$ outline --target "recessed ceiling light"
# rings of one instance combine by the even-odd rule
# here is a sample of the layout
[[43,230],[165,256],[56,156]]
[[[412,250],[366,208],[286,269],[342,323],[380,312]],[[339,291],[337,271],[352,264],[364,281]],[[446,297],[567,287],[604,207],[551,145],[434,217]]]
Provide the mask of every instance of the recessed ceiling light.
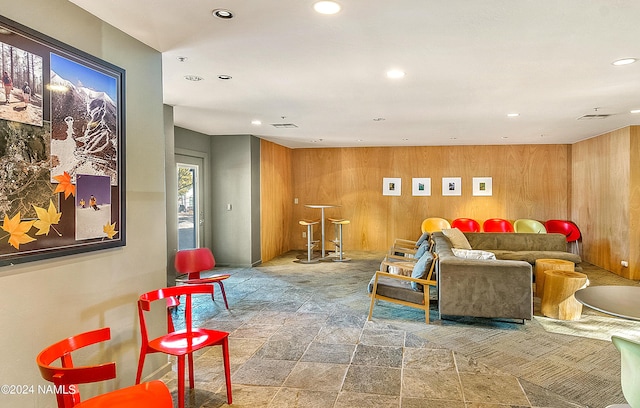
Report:
[[187,75],[183,77],[186,78],[184,79],[191,81],[201,81],[205,78],[195,75]]
[[630,113],[635,114],[636,114],[640,113],[640,109],[633,109],[635,110],[631,110]]
[[256,125],[257,126],[262,124],[263,123],[259,120],[252,120],[251,123],[252,125]]
[[521,115],[518,113],[509,113],[508,112],[507,117],[517,117]]
[[403,78],[406,74],[404,71],[397,69],[388,70],[386,74],[388,78],[395,79]]
[[314,9],[317,13],[329,15],[338,13],[341,9],[341,6],[337,3],[333,1],[319,1],[314,4]]
[[228,80],[232,79],[232,76],[228,75],[218,75],[218,79],[223,80]]
[[623,58],[625,59],[620,59],[613,62],[612,64],[616,66],[619,66],[631,64],[636,62],[638,60],[635,58]]
[[230,10],[224,9],[216,9],[212,11],[212,14],[216,17],[223,19],[229,19],[233,18],[233,14]]

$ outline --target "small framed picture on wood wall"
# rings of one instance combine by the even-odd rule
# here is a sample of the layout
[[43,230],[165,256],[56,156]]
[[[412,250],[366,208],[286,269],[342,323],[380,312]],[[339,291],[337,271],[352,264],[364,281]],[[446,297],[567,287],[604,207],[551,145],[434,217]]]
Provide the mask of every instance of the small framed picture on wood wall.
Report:
[[401,196],[401,178],[383,178],[383,195],[388,196]]

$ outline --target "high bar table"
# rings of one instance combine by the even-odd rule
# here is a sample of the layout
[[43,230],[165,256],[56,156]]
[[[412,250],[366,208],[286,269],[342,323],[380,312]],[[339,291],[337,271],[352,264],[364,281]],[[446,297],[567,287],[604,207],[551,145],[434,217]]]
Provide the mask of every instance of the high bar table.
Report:
[[306,204],[305,207],[310,208],[317,209],[321,209],[321,241],[322,239],[321,248],[321,259],[325,258],[325,214],[324,212],[325,208],[331,208],[340,207],[340,205],[334,205],[312,204]]

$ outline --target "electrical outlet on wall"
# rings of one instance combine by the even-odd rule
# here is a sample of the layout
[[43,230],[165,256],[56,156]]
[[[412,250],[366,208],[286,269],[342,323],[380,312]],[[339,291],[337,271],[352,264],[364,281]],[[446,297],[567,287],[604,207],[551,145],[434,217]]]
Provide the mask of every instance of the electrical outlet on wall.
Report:
[[306,238],[306,232],[303,231],[302,233],[302,237],[305,238]]

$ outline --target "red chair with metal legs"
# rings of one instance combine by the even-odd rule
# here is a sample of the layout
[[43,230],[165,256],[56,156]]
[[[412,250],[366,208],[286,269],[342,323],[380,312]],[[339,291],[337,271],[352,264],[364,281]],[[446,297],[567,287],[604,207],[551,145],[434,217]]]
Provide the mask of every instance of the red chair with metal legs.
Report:
[[505,219],[498,218],[489,219],[483,222],[483,232],[514,232],[513,226],[511,222]]
[[463,232],[480,232],[481,228],[479,222],[473,219],[467,218],[457,218],[451,222],[451,228],[457,228]]
[[[96,330],[79,334],[60,341],[44,349],[36,358],[42,377],[46,380],[54,383],[57,402],[59,408],[109,408],[113,407],[126,408],[141,408],[145,407],[164,408],[173,408],[172,397],[166,385],[160,381],[153,381],[105,393],[81,402],[78,384],[82,384],[112,379],[116,377],[116,368],[114,362],[97,365],[75,367],[70,353],[81,348],[105,341],[110,339],[110,328],[103,328]],[[57,360],[61,360],[61,366],[50,366]]]
[[[201,272],[210,271],[215,267],[215,259],[209,247],[192,249],[181,250],[176,253],[174,266],[178,274],[186,276],[180,277],[175,281],[184,284],[212,284],[216,283],[219,285],[226,308],[229,309],[224,286],[222,281],[230,277],[230,274],[219,274],[206,277],[201,277]],[[214,297],[215,290],[212,293],[212,300],[216,301]]]
[[575,243],[576,245],[576,253],[580,254],[579,253],[579,249],[578,242],[581,238],[581,233],[577,225],[571,221],[565,220],[549,220],[544,223],[548,233],[560,233],[566,235],[566,240],[568,244]]
[[[177,357],[178,385],[178,408],[184,408],[185,391],[184,387],[185,377],[185,355],[188,361],[189,379],[190,388],[194,389],[194,376],[193,353],[206,347],[213,346],[222,346],[222,352],[226,382],[227,400],[230,406],[232,402],[231,377],[230,373],[228,339],[228,333],[220,331],[202,328],[194,328],[192,320],[192,296],[198,294],[205,294],[212,295],[214,290],[213,285],[187,285],[155,290],[141,295],[138,301],[138,309],[141,332],[142,342],[136,379],[136,383],[140,382],[146,355],[159,352]],[[185,329],[175,331],[171,312],[167,311],[167,319],[168,333],[153,339],[149,338],[145,316],[145,312],[149,311],[153,302],[173,297],[178,297],[183,295],[186,297],[184,304],[184,313]]]

